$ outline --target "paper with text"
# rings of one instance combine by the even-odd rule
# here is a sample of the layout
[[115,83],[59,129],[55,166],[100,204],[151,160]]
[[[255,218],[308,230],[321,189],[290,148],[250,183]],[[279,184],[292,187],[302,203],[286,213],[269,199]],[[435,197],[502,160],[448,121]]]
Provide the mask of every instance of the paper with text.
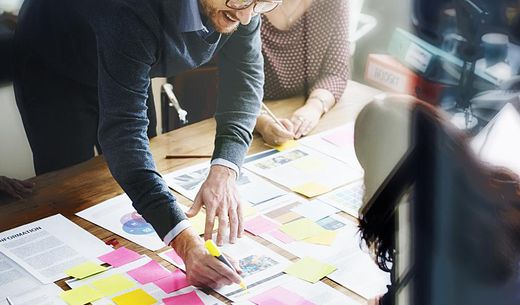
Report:
[[0,233],[0,250],[12,260],[34,276],[43,283],[50,283],[66,277],[64,271],[69,268],[94,258],[112,249],[100,240],[63,216],[58,214]]

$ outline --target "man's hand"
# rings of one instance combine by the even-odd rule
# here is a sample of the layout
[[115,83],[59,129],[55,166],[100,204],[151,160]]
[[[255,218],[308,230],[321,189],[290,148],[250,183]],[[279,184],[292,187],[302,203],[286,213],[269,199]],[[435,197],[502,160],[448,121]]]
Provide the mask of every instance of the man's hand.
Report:
[[0,176],[0,192],[4,192],[13,197],[17,199],[22,199],[26,196],[32,193],[34,185],[34,183],[26,181],[16,180],[18,179],[12,179],[4,176]]
[[[239,284],[241,281],[239,275],[230,268],[208,253],[201,238],[197,235],[191,227],[181,232],[172,242],[171,245],[183,260],[186,266],[186,273],[188,282],[193,285],[199,287],[208,287],[213,289],[217,289],[225,285],[229,285],[233,283]],[[228,260],[233,264],[238,273],[242,272],[235,260]]]
[[232,169],[219,165],[212,165],[206,181],[202,185],[198,193],[192,206],[186,214],[189,217],[194,217],[204,205],[206,208],[206,218],[204,240],[211,239],[215,221],[215,217],[218,217],[219,224],[217,238],[217,243],[219,246],[223,244],[225,234],[229,225],[229,243],[235,243],[237,236],[241,237],[243,233],[243,220],[239,194],[236,185],[236,173]]

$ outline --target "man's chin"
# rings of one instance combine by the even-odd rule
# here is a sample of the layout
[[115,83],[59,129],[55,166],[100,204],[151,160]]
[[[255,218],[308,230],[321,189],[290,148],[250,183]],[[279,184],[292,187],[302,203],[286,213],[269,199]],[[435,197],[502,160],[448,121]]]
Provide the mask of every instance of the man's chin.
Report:
[[216,31],[222,34],[230,34],[236,31],[238,27],[238,23],[236,26],[228,27],[226,27],[216,28]]
[[228,34],[232,33],[237,30],[238,26],[239,26],[239,22],[234,23],[226,22],[226,20],[223,20],[217,17],[218,18],[213,19],[212,22],[214,29],[218,32],[224,34]]

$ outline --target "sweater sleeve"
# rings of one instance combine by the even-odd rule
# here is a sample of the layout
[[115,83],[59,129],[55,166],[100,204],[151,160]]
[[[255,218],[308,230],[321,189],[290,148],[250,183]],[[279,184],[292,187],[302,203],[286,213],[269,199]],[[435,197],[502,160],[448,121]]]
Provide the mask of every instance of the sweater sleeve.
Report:
[[256,15],[247,26],[240,26],[231,36],[225,44],[219,54],[219,81],[217,110],[215,116],[217,127],[213,159],[223,159],[233,163],[240,169],[246,153],[252,140],[252,133],[260,107],[263,91],[264,78],[263,71],[263,58],[261,54],[260,29],[260,18]]
[[101,11],[97,19],[98,85],[99,108],[100,116],[98,134],[103,153],[113,176],[131,199],[135,208],[154,228],[161,239],[180,222],[185,219],[185,215],[176,203],[175,197],[171,194],[166,184],[156,169],[151,153],[147,136],[148,123],[146,102],[150,82],[149,73],[158,51],[158,37],[145,21],[131,8],[121,5],[121,7],[107,7],[105,11],[114,13],[109,16]]

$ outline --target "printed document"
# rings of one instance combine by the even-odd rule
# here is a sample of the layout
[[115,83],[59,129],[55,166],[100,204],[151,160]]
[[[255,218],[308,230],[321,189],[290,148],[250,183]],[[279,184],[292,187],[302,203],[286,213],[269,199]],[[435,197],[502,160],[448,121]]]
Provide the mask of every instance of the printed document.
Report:
[[94,259],[102,254],[108,252],[111,248],[91,234],[69,220],[62,215],[58,214],[0,233],[0,251],[43,283],[51,283],[66,277],[64,271],[71,267],[75,266],[90,259]]

